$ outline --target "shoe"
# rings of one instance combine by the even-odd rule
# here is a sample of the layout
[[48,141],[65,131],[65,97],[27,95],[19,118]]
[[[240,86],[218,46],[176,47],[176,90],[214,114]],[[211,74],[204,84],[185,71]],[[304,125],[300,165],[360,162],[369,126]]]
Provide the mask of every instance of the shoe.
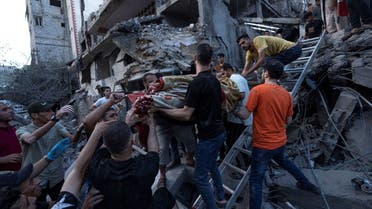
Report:
[[157,184],[157,188],[161,188],[166,187],[166,178],[164,177],[160,177]]
[[227,204],[227,200],[225,199],[221,200],[216,200],[216,204],[218,208],[225,208],[226,204]]
[[181,160],[179,158],[174,160],[168,164],[167,169],[169,170],[178,166],[181,164]]
[[363,24],[361,27],[365,29],[372,29],[372,23],[367,23],[369,24]]
[[300,182],[297,182],[296,185],[298,189],[299,187],[299,189],[311,192],[315,194],[320,194],[320,191],[318,187],[317,187],[313,184],[312,183],[304,184]]

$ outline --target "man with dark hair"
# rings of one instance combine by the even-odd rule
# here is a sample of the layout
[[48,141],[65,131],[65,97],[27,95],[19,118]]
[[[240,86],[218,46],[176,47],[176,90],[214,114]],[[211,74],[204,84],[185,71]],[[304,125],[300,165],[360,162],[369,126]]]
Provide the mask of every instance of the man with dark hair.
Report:
[[306,14],[305,12],[304,19],[305,19],[307,23],[305,26],[305,34],[304,38],[306,39],[311,38],[318,37],[321,35],[323,28],[323,21],[320,19],[314,19],[313,13],[311,12],[307,12]]
[[[280,61],[284,66],[295,60],[301,55],[302,51],[301,47],[297,44],[293,42],[288,41],[278,37],[270,36],[258,36],[252,39],[246,34],[242,34],[237,40],[238,45],[243,49],[246,50],[246,60],[245,65],[241,74],[244,76],[246,76],[251,73],[258,69],[264,62],[266,56]],[[253,60],[255,62],[252,66]]]
[[275,60],[267,59],[264,71],[262,77],[264,84],[258,85],[252,89],[245,107],[240,110],[237,114],[243,119],[247,119],[253,112],[253,136],[252,147],[251,170],[249,181],[250,199],[250,209],[261,209],[262,199],[262,185],[266,169],[271,159],[273,159],[282,167],[287,170],[290,174],[296,178],[298,187],[315,193],[319,193],[318,188],[309,181],[300,170],[288,157],[285,153],[285,146],[287,138],[286,133],[286,125],[291,122],[293,113],[292,106],[292,99],[288,91],[279,85],[276,81],[283,75],[283,64]]
[[[211,46],[207,44],[200,44],[197,48],[195,60],[197,75],[189,85],[186,95],[184,108],[175,109],[167,109],[159,108],[158,111],[164,113],[170,117],[178,120],[189,121],[194,115],[198,130],[198,142],[196,148],[196,165],[194,173],[194,180],[201,195],[208,209],[216,209],[218,204],[222,204],[226,203],[224,196],[224,192],[220,173],[217,167],[216,160],[220,148],[225,140],[226,134],[221,115],[221,106],[222,100],[221,87],[219,82],[212,74],[210,68],[210,64],[212,60],[213,50]],[[209,171],[211,175],[215,189],[215,194],[209,184],[208,175]]]
[[[72,106],[67,105],[63,107],[55,113],[51,110],[51,106],[44,102],[33,102],[28,107],[28,112],[32,120],[30,124],[20,128],[15,132],[22,145],[23,153],[23,164],[36,163],[41,158],[61,139],[68,137],[71,141],[74,137],[69,133],[65,127],[58,122],[62,116],[69,113],[73,113],[73,109]],[[63,183],[64,177],[64,173],[62,159],[58,159],[50,164],[40,175],[42,194],[39,198],[39,200],[45,200],[48,194],[52,200],[56,200]]]
[[247,126],[252,126],[252,117],[245,120],[240,119],[236,114],[236,111],[243,107],[247,101],[249,93],[249,88],[247,80],[241,75],[235,72],[234,68],[230,64],[226,63],[223,66],[223,76],[230,78],[236,85],[239,90],[240,94],[239,100],[236,105],[234,110],[228,113],[227,118],[226,128],[227,136],[226,144],[228,148],[227,153]]
[[36,197],[41,196],[41,189],[39,185],[40,181],[37,177],[51,162],[59,158],[64,151],[70,146],[70,141],[67,137],[54,145],[47,154],[40,159],[34,164],[28,164],[18,171],[9,173],[0,174],[0,209],[21,208],[28,208],[45,209],[49,208],[49,204],[45,201],[36,201]]
[[[147,116],[143,122],[149,126],[148,143],[148,153],[145,155],[140,155],[136,157],[132,157],[132,142],[130,139],[130,126],[136,122],[128,122],[130,117],[134,115],[134,107],[127,114],[127,120],[128,124],[121,122],[117,122],[107,127],[103,133],[104,147],[98,150],[91,162],[89,172],[92,177],[92,185],[100,191],[104,197],[102,202],[95,207],[97,209],[103,208],[118,209],[124,208],[131,209],[147,209],[151,207],[152,201],[152,196],[151,187],[158,171],[159,161],[159,149],[155,129],[155,125],[152,116]],[[90,139],[96,141],[100,139],[100,134],[92,135]]]
[[[103,96],[100,98],[92,105],[91,110],[92,110],[104,104],[109,101],[109,98],[111,94],[111,88],[107,86],[102,86],[104,87],[100,87],[100,91],[102,92]],[[115,104],[114,106],[111,106],[116,110],[118,110],[118,108]]]
[[222,69],[222,67],[225,61],[224,62],[225,55],[222,53],[218,53],[217,56],[217,63],[214,67],[214,70],[220,72]]
[[21,146],[16,136],[16,132],[15,128],[8,123],[13,120],[14,114],[12,108],[7,105],[3,103],[0,103],[0,160],[0,171],[16,171],[21,168],[22,158],[22,151]]

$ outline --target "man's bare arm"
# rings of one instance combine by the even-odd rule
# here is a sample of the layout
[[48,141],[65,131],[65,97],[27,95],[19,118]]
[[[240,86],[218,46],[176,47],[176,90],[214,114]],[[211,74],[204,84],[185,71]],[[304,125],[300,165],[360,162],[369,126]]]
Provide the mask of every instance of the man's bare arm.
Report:
[[97,145],[106,127],[116,121],[109,121],[107,122],[103,122],[97,123],[97,124],[90,137],[87,143],[79,155],[71,172],[66,179],[62,187],[61,191],[65,191],[69,192],[75,196],[78,197],[86,168],[87,168],[96,148]]
[[251,114],[251,112],[249,112],[246,108],[242,108],[236,112],[235,113],[239,118],[244,120],[249,118]]
[[258,50],[258,58],[254,65],[250,68],[249,69],[246,74],[248,75],[249,74],[253,72],[258,69],[261,65],[262,64],[264,63],[265,57],[265,49],[262,49]]
[[190,107],[186,106],[182,107],[184,108],[173,109],[169,109],[161,108],[158,109],[159,111],[164,113],[171,118],[174,119],[182,121],[188,121],[190,120],[195,109],[195,108]]

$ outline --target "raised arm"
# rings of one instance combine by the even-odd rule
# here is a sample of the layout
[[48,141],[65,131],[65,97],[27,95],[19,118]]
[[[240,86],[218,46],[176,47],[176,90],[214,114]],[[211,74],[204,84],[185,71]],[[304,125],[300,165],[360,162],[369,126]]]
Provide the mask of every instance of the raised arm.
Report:
[[84,118],[83,122],[85,130],[90,133],[92,132],[97,122],[101,119],[104,114],[110,107],[119,102],[123,100],[125,96],[125,94],[121,93],[112,93],[109,98],[109,101],[96,108],[92,111]]
[[109,121],[105,122],[99,122],[95,127],[87,143],[79,155],[71,172],[67,177],[62,187],[61,191],[64,191],[69,192],[75,196],[78,197],[80,192],[81,186],[85,172],[93,155],[97,145],[103,133],[107,126],[111,124],[116,121]]

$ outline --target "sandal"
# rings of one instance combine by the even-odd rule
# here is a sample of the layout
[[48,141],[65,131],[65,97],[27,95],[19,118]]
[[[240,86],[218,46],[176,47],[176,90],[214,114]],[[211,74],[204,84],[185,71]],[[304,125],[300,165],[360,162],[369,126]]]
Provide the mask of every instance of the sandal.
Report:
[[159,179],[157,184],[157,188],[167,187],[166,186],[166,178],[164,177],[165,178],[162,177],[160,178]]

